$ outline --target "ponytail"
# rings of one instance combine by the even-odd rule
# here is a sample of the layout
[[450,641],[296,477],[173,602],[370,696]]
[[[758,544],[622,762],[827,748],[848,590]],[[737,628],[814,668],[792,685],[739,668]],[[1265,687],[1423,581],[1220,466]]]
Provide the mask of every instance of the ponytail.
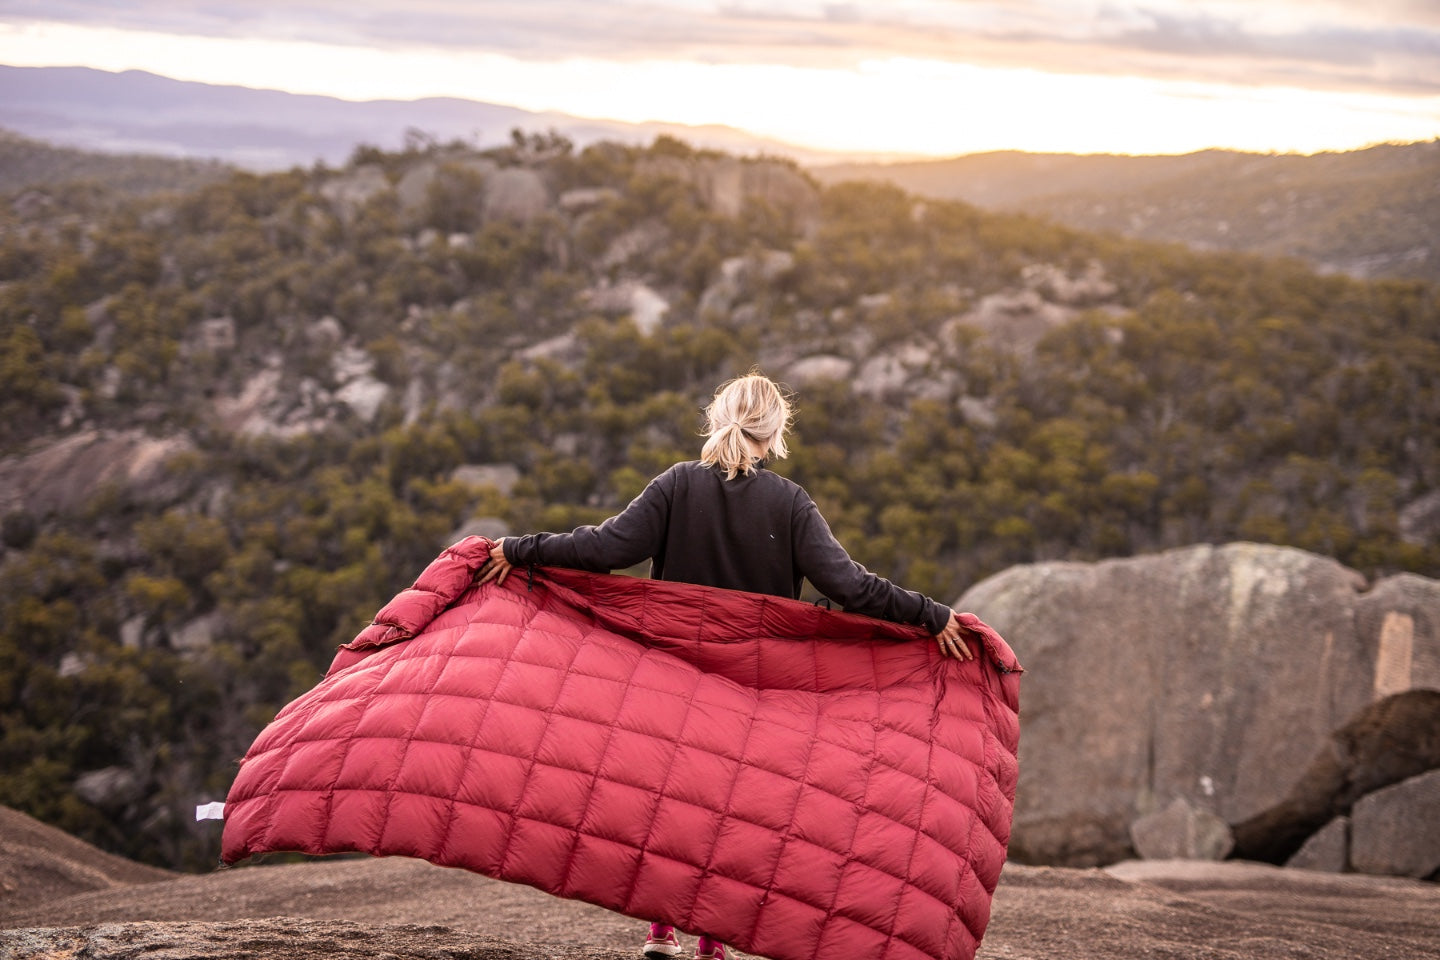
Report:
[[719,466],[725,473],[727,479],[733,479],[739,473],[749,474],[753,469],[754,456],[742,429],[735,422],[729,422],[710,435],[701,450],[701,460],[703,464]]

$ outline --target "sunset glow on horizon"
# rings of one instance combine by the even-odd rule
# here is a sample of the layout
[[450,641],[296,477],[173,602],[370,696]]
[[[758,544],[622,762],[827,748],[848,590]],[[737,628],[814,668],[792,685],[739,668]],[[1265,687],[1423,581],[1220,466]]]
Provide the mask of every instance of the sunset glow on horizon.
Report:
[[[1325,84],[1322,70],[1252,68],[1217,57],[1200,64],[1165,61],[1150,46],[1127,51],[1135,66],[1082,70],[1084,58],[1064,51],[1081,40],[1056,36],[1034,45],[1038,56],[1028,64],[990,38],[947,56],[939,43],[855,43],[852,57],[806,49],[791,37],[768,48],[735,46],[722,54],[687,51],[685,44],[617,38],[617,53],[553,42],[557,55],[542,55],[524,43],[441,42],[421,32],[424,6],[415,14],[417,36],[385,42],[341,30],[328,42],[323,32],[283,26],[283,12],[263,24],[239,23],[232,34],[179,17],[165,29],[158,4],[150,22],[106,23],[97,9],[96,23],[0,15],[0,63],[16,66],[85,66],[109,71],[142,70],[182,80],[363,100],[453,97],[609,120],[725,125],[815,150],[938,156],[1007,149],[1037,152],[1180,153],[1214,147],[1263,152],[1312,152],[1430,139],[1440,135],[1440,72],[1420,66],[1388,87],[1384,80],[1404,72],[1388,66]],[[430,7],[456,15],[450,4],[431,0]],[[1013,3],[990,6],[1034,9],[1043,5]],[[660,4],[681,17],[684,3]],[[1118,42],[1098,33],[1086,43]],[[509,4],[474,4],[477,11]],[[372,13],[393,5],[369,3]]]

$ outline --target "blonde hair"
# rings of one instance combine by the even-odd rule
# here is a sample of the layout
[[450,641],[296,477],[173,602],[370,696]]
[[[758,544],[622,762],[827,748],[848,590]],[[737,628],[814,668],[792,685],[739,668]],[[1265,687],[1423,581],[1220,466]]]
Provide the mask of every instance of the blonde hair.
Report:
[[708,466],[718,466],[725,471],[726,479],[734,479],[738,473],[750,474],[754,469],[756,458],[750,441],[763,446],[767,455],[781,460],[789,454],[784,438],[793,416],[791,405],[777,384],[757,371],[721,384],[705,411],[707,423],[703,433],[707,438],[701,452],[701,462]]

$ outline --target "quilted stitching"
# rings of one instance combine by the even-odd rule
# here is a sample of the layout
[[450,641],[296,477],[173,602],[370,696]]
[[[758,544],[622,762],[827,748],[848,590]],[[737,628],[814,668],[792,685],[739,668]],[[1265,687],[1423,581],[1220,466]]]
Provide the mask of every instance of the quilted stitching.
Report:
[[222,858],[230,863],[267,850],[413,856],[531,885],[649,920],[658,917],[776,960],[813,960],[837,952],[885,959],[973,957],[985,929],[1008,838],[1017,778],[1019,664],[1000,637],[979,621],[965,624],[984,651],[974,663],[946,662],[932,643],[914,643],[924,632],[772,597],[564,570],[472,588],[489,543],[472,537],[449,549],[380,613],[360,649],[342,650],[324,681],[282,711],[247,753],[229,797]]

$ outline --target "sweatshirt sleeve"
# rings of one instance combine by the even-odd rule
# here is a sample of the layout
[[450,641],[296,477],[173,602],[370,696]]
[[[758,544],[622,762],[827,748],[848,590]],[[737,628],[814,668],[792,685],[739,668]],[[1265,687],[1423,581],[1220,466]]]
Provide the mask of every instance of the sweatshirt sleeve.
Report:
[[584,525],[568,533],[539,533],[504,539],[503,546],[506,559],[516,565],[547,565],[601,572],[625,568],[655,556],[662,546],[669,515],[672,483],[671,470],[654,479],[622,512],[598,525]]
[[951,613],[950,608],[918,593],[901,588],[892,582],[871,572],[851,558],[836,538],[811,498],[802,491],[796,496],[794,528],[796,540],[795,553],[800,571],[824,596],[841,605],[844,610],[890,621],[924,626],[934,635],[944,629]]

